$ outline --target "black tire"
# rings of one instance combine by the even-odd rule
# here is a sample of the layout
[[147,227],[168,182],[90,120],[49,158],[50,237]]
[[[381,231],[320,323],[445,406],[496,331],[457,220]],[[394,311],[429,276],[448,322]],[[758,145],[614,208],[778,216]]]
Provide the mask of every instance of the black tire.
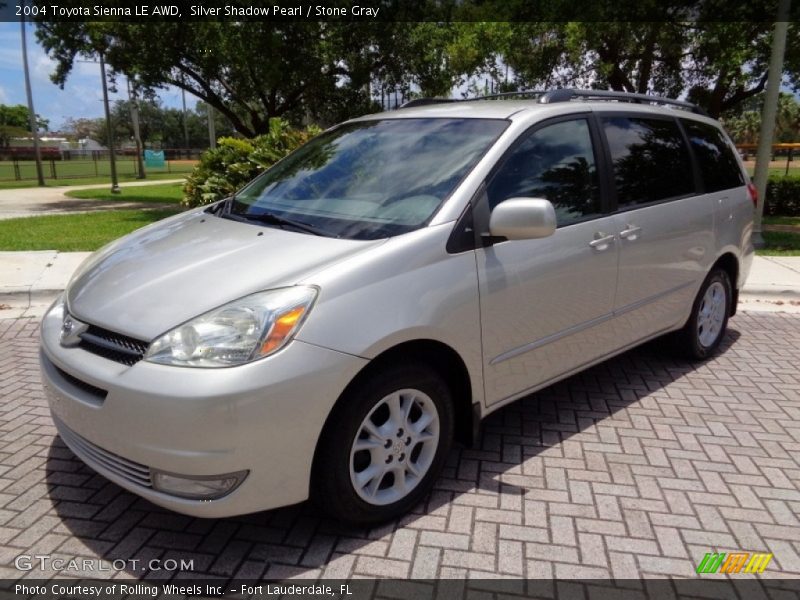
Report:
[[[445,463],[453,439],[454,413],[450,389],[440,375],[434,370],[422,364],[391,365],[373,370],[347,390],[328,419],[317,448],[311,484],[311,499],[325,512],[339,520],[358,525],[370,525],[391,519],[406,512],[419,502],[430,489]],[[430,467],[405,497],[389,504],[377,505],[366,502],[358,493],[350,477],[351,453],[356,436],[362,435],[362,425],[367,417],[386,397],[399,390],[409,388],[420,391],[432,400],[438,414],[438,444],[430,443],[430,451],[436,448]]]
[[[719,269],[714,269],[709,274],[701,287],[693,304],[691,316],[682,330],[676,333],[675,342],[677,351],[682,355],[691,360],[705,360],[715,353],[725,335],[733,296],[730,278],[726,271]],[[714,284],[719,284],[724,292],[724,311],[721,324],[712,343],[707,340],[705,344],[701,339],[702,331],[698,326],[704,306],[704,300],[707,292]]]

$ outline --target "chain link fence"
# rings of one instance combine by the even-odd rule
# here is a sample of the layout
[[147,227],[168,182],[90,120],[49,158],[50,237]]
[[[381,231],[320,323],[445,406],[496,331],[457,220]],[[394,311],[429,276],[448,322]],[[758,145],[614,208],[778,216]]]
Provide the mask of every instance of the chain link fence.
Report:
[[[80,151],[63,151],[44,148],[40,151],[45,179],[50,181],[72,179],[110,177],[110,153],[106,150]],[[0,181],[24,181],[37,179],[36,166],[32,149],[7,150],[0,151]],[[165,173],[186,174],[193,169],[204,149],[164,149],[165,159],[163,167],[145,167],[146,174]],[[116,153],[116,169],[120,178],[134,178],[139,176],[137,158],[135,152],[122,150]]]

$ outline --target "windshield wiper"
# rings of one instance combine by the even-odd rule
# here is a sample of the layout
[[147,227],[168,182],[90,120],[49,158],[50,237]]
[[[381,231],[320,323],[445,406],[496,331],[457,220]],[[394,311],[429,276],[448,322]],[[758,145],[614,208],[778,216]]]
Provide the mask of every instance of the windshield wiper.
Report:
[[236,220],[249,221],[254,221],[262,223],[276,225],[281,227],[288,226],[313,235],[331,237],[337,237],[332,234],[310,224],[283,217],[273,213],[257,213],[253,214],[247,213],[234,213],[229,210],[223,216],[232,218]]
[[229,208],[236,196],[232,195],[228,197],[209,207],[208,212],[215,215],[220,216],[229,211]]

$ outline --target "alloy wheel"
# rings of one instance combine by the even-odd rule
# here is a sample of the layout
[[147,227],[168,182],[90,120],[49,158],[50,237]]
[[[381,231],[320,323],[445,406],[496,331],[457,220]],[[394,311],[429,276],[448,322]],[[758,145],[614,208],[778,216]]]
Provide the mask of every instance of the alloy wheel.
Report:
[[714,344],[721,333],[727,307],[727,302],[725,288],[719,281],[715,281],[708,288],[705,293],[698,309],[697,326],[697,334],[699,343],[706,348],[710,347]]
[[387,505],[403,499],[419,484],[433,464],[439,442],[440,428],[439,415],[433,400],[422,391],[408,388],[396,391],[382,398],[369,413],[360,426],[350,452],[350,477],[353,488],[362,500],[373,505]]

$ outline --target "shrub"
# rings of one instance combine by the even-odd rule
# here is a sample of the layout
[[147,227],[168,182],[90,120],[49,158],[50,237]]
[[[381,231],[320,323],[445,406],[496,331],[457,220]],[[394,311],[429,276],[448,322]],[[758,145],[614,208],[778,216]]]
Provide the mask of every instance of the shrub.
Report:
[[764,209],[764,214],[772,216],[800,216],[800,177],[796,176],[773,176],[768,180],[766,192],[766,201]]
[[270,132],[248,140],[227,137],[219,138],[217,148],[204,152],[199,163],[192,172],[185,183],[183,205],[189,208],[212,203],[235,192],[263,171],[322,131],[318,127],[312,126],[304,130],[292,128],[287,122],[277,118],[270,120]]

